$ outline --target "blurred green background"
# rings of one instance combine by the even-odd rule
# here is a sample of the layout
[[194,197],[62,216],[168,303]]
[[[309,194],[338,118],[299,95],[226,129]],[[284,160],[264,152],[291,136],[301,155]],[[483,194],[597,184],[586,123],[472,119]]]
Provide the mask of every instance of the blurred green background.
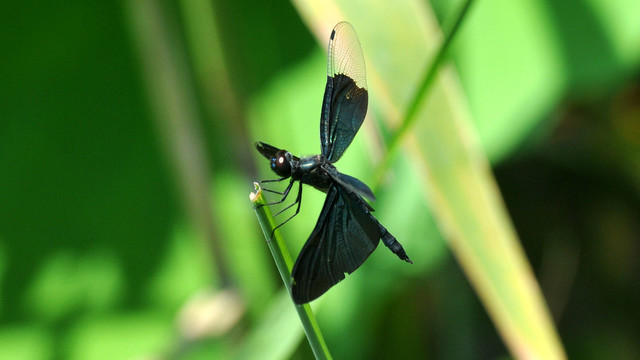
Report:
[[[312,356],[267,249],[248,198],[253,181],[274,177],[252,146],[258,139],[302,155],[319,152],[318,123],[326,70],[326,39],[319,45],[291,2],[153,1],[124,2],[2,2],[2,17],[0,74],[0,359],[127,359],[308,358]],[[632,0],[495,1],[475,2],[448,57],[455,65],[485,152],[491,161],[501,192],[570,358],[640,358],[640,241],[640,3]],[[510,356],[439,232],[425,201],[414,193],[422,185],[406,164],[407,152],[395,159],[375,204],[377,218],[402,242],[415,264],[409,267],[381,246],[359,270],[324,296],[317,317],[334,358],[395,358],[492,359]],[[370,117],[337,167],[369,183],[384,152],[377,144],[392,131],[383,123],[374,80],[370,82]],[[301,214],[282,230],[295,255],[314,226],[324,194],[305,188]],[[461,2],[431,1],[438,21],[446,24]],[[364,56],[376,58],[388,50],[363,42]]]

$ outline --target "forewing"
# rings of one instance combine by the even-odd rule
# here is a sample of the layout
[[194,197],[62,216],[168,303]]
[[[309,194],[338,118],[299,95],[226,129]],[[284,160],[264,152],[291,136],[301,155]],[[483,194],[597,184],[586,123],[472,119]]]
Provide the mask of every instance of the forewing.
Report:
[[[372,191],[368,186],[358,179],[354,177],[341,173],[336,170],[331,171],[325,170],[331,177],[335,181],[339,184],[348,189],[355,192],[360,195],[372,201],[376,200],[375,196]],[[369,210],[373,210],[368,204],[367,206]]]
[[340,22],[334,28],[330,38],[328,50],[327,79],[323,101],[320,130],[321,142],[321,152],[329,161],[334,162],[340,159],[346,149],[350,144],[365,118],[368,102],[368,94],[366,82],[366,71],[362,49],[356,33],[352,26],[346,22]]
[[368,211],[365,202],[356,193],[346,190],[338,185],[332,185],[329,189],[321,214],[313,231],[297,258],[292,274],[293,278],[292,295],[295,302],[301,304],[314,300],[340,281],[345,278],[345,273],[352,273],[364,262],[377,246],[381,235],[377,222]]

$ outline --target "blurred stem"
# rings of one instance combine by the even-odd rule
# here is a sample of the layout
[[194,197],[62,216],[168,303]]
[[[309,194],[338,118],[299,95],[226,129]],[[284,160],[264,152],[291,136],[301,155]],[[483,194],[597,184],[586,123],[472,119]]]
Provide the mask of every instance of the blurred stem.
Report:
[[[217,112],[211,107],[218,106],[221,117],[233,119],[241,118],[239,100],[236,96],[234,85],[230,78],[228,65],[224,58],[225,51],[222,44],[221,37],[215,17],[216,12],[212,1],[206,0],[181,0],[180,4],[185,30],[185,34],[196,79],[203,90],[203,105],[209,107],[208,111],[212,114]],[[235,125],[235,121],[229,125]]]
[[[214,131],[225,134],[225,136],[216,136],[216,141],[224,148],[238,148],[228,153],[235,164],[244,164],[238,169],[247,169],[253,161],[250,152],[244,151],[244,146],[250,142],[247,136],[243,99],[238,93],[237,85],[232,79],[229,67],[229,62],[224,56],[229,52],[224,48],[223,35],[221,31],[221,22],[214,16],[221,11],[216,11],[215,2],[208,0],[179,0],[185,32],[185,37],[196,82],[200,91],[202,105],[214,127]],[[219,119],[233,119],[233,121],[219,121]]]
[[[263,196],[259,185],[255,183],[256,192],[250,194],[250,198],[253,204],[259,222],[262,229],[268,246],[273,256],[276,265],[287,290],[291,295],[291,271],[293,267],[293,262],[282,237],[279,231],[274,231],[275,226],[275,221]],[[309,303],[301,305],[294,305],[301,321],[308,340],[316,359],[332,359]],[[270,237],[273,232],[273,238]]]
[[225,257],[213,219],[218,218],[213,207],[215,194],[209,195],[210,170],[201,129],[198,106],[195,100],[195,90],[190,78],[182,44],[176,36],[177,30],[172,27],[161,4],[155,0],[141,0],[124,3],[124,10],[128,18],[132,41],[140,59],[143,81],[146,86],[154,123],[164,146],[175,177],[177,181],[180,198],[194,227],[206,241],[212,255],[218,276],[223,286],[229,286]]
[[397,151],[398,145],[416,119],[416,115],[422,102],[426,99],[427,93],[432,87],[440,66],[452,42],[468,12],[473,0],[466,0],[456,17],[451,29],[445,32],[445,37],[432,61],[427,67],[423,78],[408,107],[401,124],[397,131],[393,134],[388,144],[388,148],[385,157],[378,167],[375,175],[374,190],[378,188],[394,157]]

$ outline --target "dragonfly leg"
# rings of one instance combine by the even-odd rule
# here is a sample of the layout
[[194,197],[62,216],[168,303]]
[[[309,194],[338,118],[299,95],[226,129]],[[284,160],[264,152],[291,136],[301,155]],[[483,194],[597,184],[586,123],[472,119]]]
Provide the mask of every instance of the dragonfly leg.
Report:
[[[282,177],[282,178],[266,180],[262,180],[258,182],[261,184],[265,183],[280,182],[288,178],[289,177]],[[261,188],[265,191],[278,194],[280,195],[284,195],[286,193],[265,188]]]
[[270,238],[274,238],[273,237],[275,230],[282,226],[289,221],[299,213],[301,205],[302,191],[302,182],[300,182],[299,187],[298,195],[297,196],[295,202],[289,205],[285,208],[276,214],[277,215],[296,204],[297,204],[297,207],[295,213],[287,219],[275,227],[272,232]]
[[[283,195],[283,197],[278,201],[267,203],[263,205],[258,206],[258,207],[274,205],[279,204],[285,201],[293,185],[294,181],[292,178],[291,180],[284,192],[280,192],[264,188],[263,189],[263,190],[281,195]],[[261,182],[272,182],[281,181],[287,178],[280,178],[282,179],[270,180],[265,180]]]

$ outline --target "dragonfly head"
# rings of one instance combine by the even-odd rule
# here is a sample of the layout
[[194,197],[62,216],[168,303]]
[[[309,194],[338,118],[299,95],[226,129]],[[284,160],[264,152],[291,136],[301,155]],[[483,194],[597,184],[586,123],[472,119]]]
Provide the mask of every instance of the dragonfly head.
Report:
[[292,167],[292,163],[298,159],[285,150],[277,148],[268,144],[262,142],[258,142],[255,144],[258,151],[266,158],[270,161],[270,165],[272,170],[278,175],[282,177],[287,177],[291,176]]

